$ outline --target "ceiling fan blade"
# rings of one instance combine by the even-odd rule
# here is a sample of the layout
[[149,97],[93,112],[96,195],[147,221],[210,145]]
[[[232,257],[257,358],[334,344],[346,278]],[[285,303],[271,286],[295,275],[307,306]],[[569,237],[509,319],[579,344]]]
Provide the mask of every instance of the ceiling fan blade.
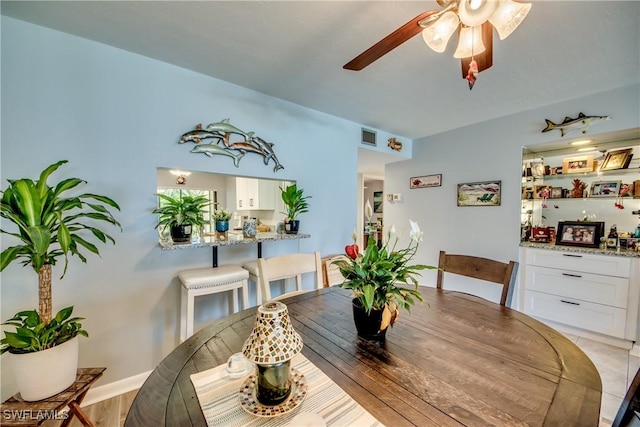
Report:
[[[482,24],[482,37],[485,48],[483,52],[473,56],[478,66],[478,72],[488,69],[492,66],[493,36],[493,27],[488,21]],[[469,69],[469,65],[471,61],[471,57],[461,58],[462,72],[462,77],[466,79]]]
[[422,31],[422,27],[418,23],[418,22],[439,11],[427,11],[417,16],[393,32],[377,43],[343,66],[344,69],[356,71],[361,70]]

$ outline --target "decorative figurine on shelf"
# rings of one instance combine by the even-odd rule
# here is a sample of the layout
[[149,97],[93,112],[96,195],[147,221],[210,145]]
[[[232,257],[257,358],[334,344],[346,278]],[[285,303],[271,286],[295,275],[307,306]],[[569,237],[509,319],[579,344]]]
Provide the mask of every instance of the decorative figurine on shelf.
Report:
[[540,196],[542,199],[542,203],[541,207],[543,208],[547,208],[548,206],[546,203],[548,198],[550,194],[549,188],[545,187],[540,191]]
[[627,194],[628,196],[629,190],[630,188],[628,184],[623,184],[618,195],[617,196],[614,205],[616,207],[619,209],[624,209],[623,200],[623,199]]
[[579,179],[574,179],[572,182],[573,187],[571,191],[571,197],[574,198],[582,198],[584,193],[584,191],[587,186],[587,184]]

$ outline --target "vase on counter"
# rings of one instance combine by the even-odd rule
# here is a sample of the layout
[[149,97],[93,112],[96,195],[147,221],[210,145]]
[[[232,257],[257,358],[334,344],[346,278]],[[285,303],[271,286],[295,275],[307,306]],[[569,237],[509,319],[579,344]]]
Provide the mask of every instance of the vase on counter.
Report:
[[298,234],[299,227],[300,221],[298,220],[288,220],[290,221],[285,221],[285,230],[286,234]]
[[242,229],[243,233],[243,237],[249,238],[253,238],[255,237],[257,233],[257,229],[256,220],[254,219],[248,219],[244,221]]
[[215,221],[215,227],[216,231],[221,232],[225,232],[229,230],[229,221]]

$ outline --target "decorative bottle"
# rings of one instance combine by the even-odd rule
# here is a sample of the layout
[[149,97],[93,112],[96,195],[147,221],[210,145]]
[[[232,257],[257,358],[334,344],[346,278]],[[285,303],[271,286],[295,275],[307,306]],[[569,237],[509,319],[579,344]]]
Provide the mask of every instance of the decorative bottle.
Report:
[[610,229],[609,233],[607,237],[607,248],[610,249],[616,249],[616,248],[618,244],[618,235],[616,225],[614,224]]

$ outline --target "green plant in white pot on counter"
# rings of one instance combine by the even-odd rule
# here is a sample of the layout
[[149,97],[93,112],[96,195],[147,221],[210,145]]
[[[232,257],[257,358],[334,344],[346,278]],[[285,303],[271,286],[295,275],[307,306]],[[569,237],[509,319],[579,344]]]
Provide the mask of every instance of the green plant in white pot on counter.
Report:
[[[66,274],[69,257],[75,256],[86,263],[85,251],[99,255],[98,247],[90,240],[115,243],[114,239],[95,225],[101,222],[121,227],[108,208],[120,209],[117,203],[108,197],[89,193],[67,197],[67,192],[86,182],[78,178],[65,179],[52,186],[47,185],[48,177],[67,161],[62,160],[43,169],[37,182],[27,178],[8,181],[9,185],[3,192],[0,201],[0,217],[4,219],[0,232],[19,240],[21,244],[7,248],[1,252],[0,272],[15,261],[30,267],[39,275],[39,310],[21,311],[3,324],[17,327],[15,332],[5,331],[5,337],[0,342],[0,353],[12,352],[12,359],[17,384],[23,399],[31,401],[43,399],[62,391],[75,381],[77,366],[78,345],[76,337],[80,335],[87,336],[80,323],[81,318],[71,316],[73,307],[66,307],[52,317],[52,267],[60,257],[64,259],[64,268],[61,278]],[[10,222],[18,228],[14,232],[3,228]]]
[[308,212],[309,206],[307,199],[311,198],[311,196],[303,196],[304,189],[298,189],[296,183],[288,186],[284,189],[280,187],[282,199],[286,207],[286,212],[281,212],[286,215],[285,222],[285,230],[287,234],[297,234],[299,229],[299,220],[297,219],[300,214]]

